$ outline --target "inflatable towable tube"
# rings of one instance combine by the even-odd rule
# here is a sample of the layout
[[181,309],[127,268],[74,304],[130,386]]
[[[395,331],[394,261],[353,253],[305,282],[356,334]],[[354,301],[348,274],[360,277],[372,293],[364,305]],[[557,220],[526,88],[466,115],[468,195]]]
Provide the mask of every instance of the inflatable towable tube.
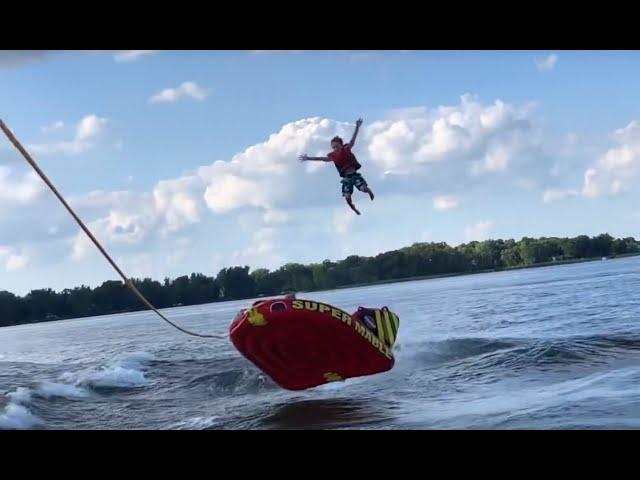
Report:
[[302,390],[330,382],[349,378],[374,374],[390,370],[394,364],[392,349],[399,327],[399,317],[386,307],[378,308],[359,307],[352,315],[327,303],[295,298],[291,296],[255,302],[250,308],[241,310],[234,319],[230,327],[230,337],[237,350],[282,387],[291,390]]

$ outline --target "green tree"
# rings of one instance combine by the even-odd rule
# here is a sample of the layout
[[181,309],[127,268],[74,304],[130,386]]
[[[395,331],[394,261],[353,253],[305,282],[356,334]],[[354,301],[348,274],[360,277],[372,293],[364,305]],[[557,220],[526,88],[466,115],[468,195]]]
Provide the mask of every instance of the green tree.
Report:
[[0,291],[0,326],[6,326],[13,325],[23,322],[25,315],[25,309],[21,298],[7,291]]
[[613,237],[608,234],[601,234],[592,239],[591,243],[592,247],[592,255],[597,256],[610,256],[613,252],[613,245],[614,241]]
[[255,280],[249,274],[249,266],[241,267],[236,266],[220,270],[216,278],[216,281],[220,289],[220,297],[226,300],[231,299],[237,299],[254,297],[256,294],[256,287]]

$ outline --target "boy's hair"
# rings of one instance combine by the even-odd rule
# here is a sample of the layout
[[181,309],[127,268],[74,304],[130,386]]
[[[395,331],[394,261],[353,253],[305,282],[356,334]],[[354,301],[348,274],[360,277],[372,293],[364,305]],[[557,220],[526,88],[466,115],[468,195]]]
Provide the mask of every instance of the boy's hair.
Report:
[[343,139],[341,137],[337,136],[335,136],[331,141],[331,143],[335,142],[339,142],[342,145],[344,145]]

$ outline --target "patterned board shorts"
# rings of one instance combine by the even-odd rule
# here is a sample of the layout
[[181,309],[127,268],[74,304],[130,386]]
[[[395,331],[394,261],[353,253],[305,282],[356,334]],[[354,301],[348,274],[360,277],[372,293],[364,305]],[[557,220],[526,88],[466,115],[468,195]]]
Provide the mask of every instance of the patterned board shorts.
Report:
[[360,173],[355,172],[346,176],[342,178],[341,182],[342,188],[342,195],[345,196],[352,195],[354,185],[358,190],[363,191],[368,186],[365,180]]

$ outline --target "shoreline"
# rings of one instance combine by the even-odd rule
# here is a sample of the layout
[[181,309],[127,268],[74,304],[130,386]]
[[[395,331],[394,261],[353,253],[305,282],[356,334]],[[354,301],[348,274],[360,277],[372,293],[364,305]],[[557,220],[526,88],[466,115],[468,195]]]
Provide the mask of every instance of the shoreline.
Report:
[[601,261],[606,258],[606,261],[637,256],[640,256],[640,252],[636,253],[629,253],[616,255],[615,257],[594,257],[581,259],[563,260],[552,262],[546,262],[527,265],[470,271],[417,276],[393,279],[382,280],[371,282],[347,285],[335,287],[329,290],[311,290],[305,293],[328,291],[351,288],[362,287],[412,281],[427,280],[451,277],[481,274],[499,272],[511,271],[525,269],[540,268],[563,265]]
[[[518,270],[525,269],[550,267],[555,266],[599,261],[603,261],[603,257],[592,257],[583,259],[563,260],[552,262],[547,262],[523,266],[508,267],[461,272],[447,273],[401,278],[382,280],[371,282],[347,285],[335,287],[328,290],[313,290],[301,292],[292,292],[290,293],[304,294],[363,287],[413,281],[432,280],[442,278]],[[82,317],[64,318],[53,320],[43,320],[35,322],[28,322],[12,325],[7,325],[0,328],[5,328],[26,325],[91,318],[98,318],[106,316],[118,315],[148,311],[150,309],[141,309],[139,310],[129,310]],[[275,295],[256,297],[240,298],[200,304],[166,307],[159,311],[171,309],[218,303],[234,302],[246,300],[272,298],[280,296],[286,293]],[[616,255],[615,257],[604,257],[607,261],[631,257],[640,256],[640,252]]]

